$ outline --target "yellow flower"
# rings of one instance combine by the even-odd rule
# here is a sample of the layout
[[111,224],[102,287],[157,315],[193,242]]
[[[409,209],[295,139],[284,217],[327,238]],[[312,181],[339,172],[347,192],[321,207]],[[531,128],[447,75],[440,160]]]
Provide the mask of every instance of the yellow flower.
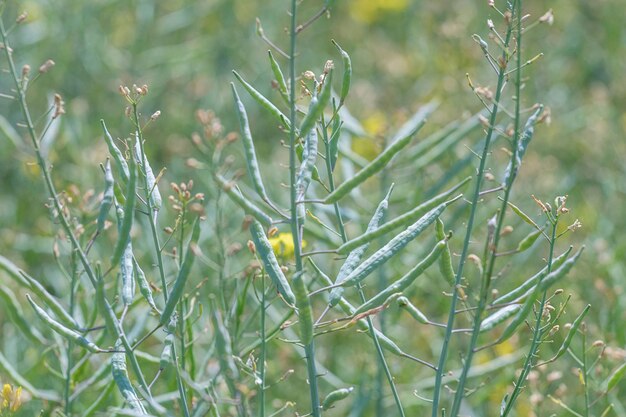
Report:
[[22,388],[18,387],[14,392],[10,384],[4,384],[1,393],[2,401],[0,405],[0,410],[9,410],[12,412],[17,411],[21,404],[21,396]]
[[356,19],[366,23],[371,23],[381,18],[385,12],[399,12],[405,10],[408,6],[408,0],[355,0],[352,10]]
[[[293,257],[294,253],[294,246],[293,237],[291,233],[280,233],[268,239],[273,249],[274,253],[278,256],[285,258],[289,258]],[[306,247],[306,241],[302,239],[302,248]]]

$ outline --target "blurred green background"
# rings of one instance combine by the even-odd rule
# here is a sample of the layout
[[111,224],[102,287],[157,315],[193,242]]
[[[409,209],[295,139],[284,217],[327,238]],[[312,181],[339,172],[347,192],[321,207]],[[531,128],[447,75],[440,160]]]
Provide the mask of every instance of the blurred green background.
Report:
[[[3,18],[9,22],[22,10],[28,11],[28,21],[13,32],[13,47],[18,66],[28,63],[35,69],[50,57],[57,65],[33,84],[29,97],[34,115],[42,114],[55,91],[64,97],[67,113],[48,135],[45,144],[57,186],[74,196],[74,206],[92,214],[97,207],[91,198],[81,199],[88,190],[100,191],[101,178],[98,166],[107,156],[98,120],[105,119],[114,136],[127,136],[131,128],[124,116],[124,103],[117,91],[118,85],[148,84],[150,92],[141,106],[146,117],[159,109],[163,114],[146,132],[152,167],[168,167],[160,186],[197,177],[184,163],[195,152],[188,138],[201,128],[194,115],[197,109],[211,109],[221,120],[225,132],[237,130],[229,84],[234,68],[267,96],[277,99],[266,54],[268,47],[256,34],[255,18],[259,17],[266,35],[285,49],[288,1],[246,0],[163,1],[59,0],[9,2]],[[588,246],[584,260],[568,280],[567,291],[573,293],[577,305],[589,302],[594,306],[588,324],[595,338],[606,340],[618,357],[626,341],[626,293],[625,251],[626,131],[626,8],[621,0],[559,0],[524,2],[532,21],[552,8],[555,24],[535,26],[525,37],[524,53],[529,58],[543,52],[544,56],[525,69],[523,107],[542,103],[551,109],[551,123],[538,128],[516,184],[514,202],[537,215],[530,193],[550,202],[557,195],[569,195],[571,223],[577,218],[584,224],[567,241]],[[354,69],[352,91],[347,103],[350,112],[378,139],[390,135],[421,105],[435,98],[441,103],[425,130],[429,132],[481,110],[481,105],[468,87],[466,73],[478,84],[495,87],[494,77],[471,35],[477,33],[486,38],[488,17],[500,22],[484,1],[338,0],[336,9],[303,32],[299,40],[298,74],[309,69],[319,74],[327,58],[341,62],[330,40],[335,39],[351,55]],[[5,126],[0,135],[0,253],[38,276],[44,272],[54,282],[52,249],[57,229],[47,214],[45,194],[29,145]],[[266,168],[284,162],[280,144],[281,136],[273,121],[246,96],[245,100],[254,130],[268,133],[257,135],[257,147]],[[481,138],[476,131],[418,177],[425,188],[434,185],[440,172],[464,156]],[[12,122],[21,119],[18,107],[3,98],[0,102],[0,116]],[[356,151],[367,157],[379,149],[381,140],[367,139]],[[306,0],[301,3],[300,16],[311,16],[321,7],[322,1]],[[10,91],[9,76],[0,74],[0,92]],[[239,214],[223,221],[236,228],[241,219]],[[399,382],[412,390],[411,378],[404,376]],[[234,235],[232,241],[246,242],[247,234]],[[203,182],[194,190],[212,193]],[[409,174],[401,179],[405,185],[416,179]],[[63,282],[50,285],[62,292]],[[332,368],[333,358],[322,358]],[[339,358],[351,353],[337,352]]]

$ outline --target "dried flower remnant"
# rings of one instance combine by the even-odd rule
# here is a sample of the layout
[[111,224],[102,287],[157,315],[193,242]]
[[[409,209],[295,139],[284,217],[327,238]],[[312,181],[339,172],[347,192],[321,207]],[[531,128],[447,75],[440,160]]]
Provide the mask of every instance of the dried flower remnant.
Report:
[[43,73],[41,74],[48,72],[55,64],[54,60],[48,59],[39,67],[39,73]]
[[54,113],[52,117],[52,119],[56,119],[57,118],[61,115],[66,113],[65,112],[64,102],[62,99],[61,95],[55,93],[54,98]]
[[546,13],[539,18],[539,22],[542,23],[547,23],[548,25],[552,25],[554,22],[554,17],[552,9],[549,9]]

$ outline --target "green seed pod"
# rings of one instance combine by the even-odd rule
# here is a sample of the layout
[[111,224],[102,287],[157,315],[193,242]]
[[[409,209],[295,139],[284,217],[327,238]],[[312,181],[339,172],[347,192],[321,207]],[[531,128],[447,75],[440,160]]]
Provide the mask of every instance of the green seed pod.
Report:
[[42,300],[65,326],[74,329],[78,329],[81,327],[76,321],[57,300],[54,296],[49,293],[42,284],[22,271],[20,271],[21,275],[28,283],[31,290]]
[[104,317],[106,330],[110,335],[117,335],[116,325],[113,319],[115,316],[111,309],[110,305],[106,299],[106,295],[104,285],[104,280],[99,270],[98,271],[96,286],[96,304],[100,315]]
[[[364,244],[351,251],[338,273],[335,284],[341,283],[358,265],[369,247],[369,243]],[[370,232],[378,228],[388,208],[388,201],[393,188],[393,184],[384,199],[380,202],[373,215],[366,229],[366,233]],[[345,290],[343,287],[337,287],[332,289],[329,295],[329,306],[334,307],[342,297]]]
[[[307,135],[302,155],[302,163],[298,172],[295,185],[296,191],[296,201],[300,201],[304,199],[308,188],[312,179],[312,175],[317,157],[318,136],[316,130],[312,129]],[[305,207],[304,203],[298,203],[298,216],[299,224],[303,224],[305,217]]]
[[123,347],[121,342],[119,339],[115,345],[116,352],[111,355],[111,371],[113,379],[124,399],[132,409],[142,415],[147,415],[146,411],[135,391],[128,376],[127,370],[125,352],[119,352]]
[[[450,189],[427,201],[410,211],[396,218],[385,223],[373,231],[364,233],[364,234],[345,243],[337,249],[338,254],[344,255],[348,253],[352,250],[385,234],[400,227],[405,226],[414,222],[422,216],[425,217],[434,212],[432,210],[443,212],[445,208],[462,197],[462,194],[447,201],[446,200],[460,188],[468,182],[471,178],[468,177],[460,183]],[[434,221],[438,215],[431,219]]]
[[278,86],[279,91],[285,103],[289,103],[287,84],[283,74],[278,63],[275,59],[271,51],[268,49],[268,56],[270,61],[270,65]]
[[559,349],[556,354],[550,361],[554,361],[561,357],[568,349],[574,337],[584,318],[587,314],[591,307],[592,306],[588,304],[574,321],[571,326],[568,332]]
[[136,179],[137,177],[135,159],[131,157],[129,160],[130,162],[130,175],[127,185],[127,189],[125,197],[126,200],[124,206],[124,215],[122,223],[118,226],[118,239],[111,258],[112,267],[116,266],[119,262],[127,247],[130,240],[130,235],[133,223],[136,198]]
[[[537,282],[541,281],[548,273],[548,267],[546,266],[533,276],[528,279],[518,287],[503,295],[494,300],[492,304],[496,305],[508,303],[517,300],[521,300],[528,291],[532,290]],[[552,261],[552,269],[558,269],[567,259],[567,257],[573,248],[571,245],[568,250]]]
[[441,213],[446,205],[442,205],[432,210],[416,222],[397,235],[386,244],[367,259],[348,275],[341,286],[350,286],[355,285],[367,277],[370,273],[383,264],[397,253],[412,241],[426,229]]
[[154,301],[152,291],[144,273],[137,261],[133,257],[133,262],[136,282],[142,295],[154,312],[161,314],[160,313]]
[[256,248],[256,250],[264,264],[266,271],[276,286],[278,291],[289,305],[293,305],[295,302],[295,297],[279,265],[270,243],[261,224],[254,220],[250,226],[251,236]]
[[45,339],[39,331],[27,321],[21,307],[18,302],[18,299],[11,289],[5,286],[0,284],[0,299],[4,302],[3,307],[3,311],[7,313],[9,321],[10,321],[31,341],[35,343],[45,345],[46,343]]
[[524,155],[534,133],[534,128],[538,120],[540,115],[543,111],[543,105],[540,105],[534,113],[529,117],[524,127],[524,130],[518,142],[518,148],[515,154],[515,168],[513,172],[513,160],[510,161],[505,171],[505,175],[502,184],[507,187],[510,186],[517,175]]
[[191,270],[195,257],[194,251],[195,251],[199,239],[200,231],[200,220],[199,218],[194,221],[192,230],[192,234],[187,247],[180,270],[179,271],[173,287],[169,294],[169,297],[161,315],[160,324],[164,326],[168,324],[175,309],[183,294],[185,285]]
[[293,275],[292,282],[296,301],[296,306],[299,318],[300,338],[301,343],[308,346],[313,340],[313,316],[308,294],[303,277],[303,271],[298,271]]
[[332,68],[327,75],[319,95],[312,97],[309,106],[308,112],[301,123],[299,137],[306,137],[313,128],[320,117],[330,98],[332,86],[332,76],[333,72]]
[[105,187],[102,200],[100,204],[99,214],[97,220],[97,233],[100,233],[104,228],[105,222],[109,211],[113,203],[114,197],[114,180],[111,168],[110,160],[108,158],[105,164]]
[[339,51],[341,55],[344,69],[342,81],[342,86],[340,94],[340,99],[339,106],[342,106],[348,94],[350,88],[352,75],[352,65],[350,56],[340,47],[338,43],[333,40],[331,41]]
[[436,261],[445,247],[445,240],[438,242],[432,250],[421,262],[408,272],[401,278],[378,293],[378,294],[356,309],[354,313],[356,315],[377,307],[386,303],[388,299],[398,293],[400,293],[405,290],[431,265]]
[[135,291],[135,281],[133,275],[133,254],[131,241],[129,242],[122,256],[120,266],[120,272],[122,284],[121,298],[125,305],[131,305],[133,300]]
[[216,182],[226,193],[233,202],[243,209],[245,213],[253,217],[267,227],[271,226],[273,222],[272,218],[266,214],[257,206],[245,197],[237,187],[233,183],[229,183],[226,179],[219,174],[215,173],[213,177]]
[[517,252],[522,252],[530,248],[542,233],[542,230],[534,230],[521,240],[517,247]]
[[130,176],[130,171],[124,155],[116,145],[111,135],[107,129],[104,120],[101,119],[100,122],[104,132],[104,136],[109,152],[115,161],[118,168],[124,184],[128,183]]
[[504,307],[482,320],[479,331],[483,332],[491,330],[496,326],[511,317],[522,309],[522,305],[518,304],[513,304]]
[[563,263],[558,269],[554,270],[538,283],[538,287],[540,291],[544,291],[548,289],[557,282],[565,276],[573,267],[580,257],[585,248],[583,245],[573,256]]
[[33,301],[31,297],[27,293],[26,297],[40,319],[46,323],[48,327],[69,341],[73,342],[93,353],[102,353],[106,351],[101,349],[95,344],[73,330],[63,325],[55,320]]
[[397,299],[397,304],[411,315],[414,319],[420,323],[424,324],[428,324],[429,322],[428,318],[416,307],[409,301],[407,297],[402,296]]
[[326,411],[332,407],[335,403],[348,397],[354,389],[352,386],[348,388],[344,388],[333,391],[327,395],[324,399],[322,403],[322,410]]
[[235,70],[233,73],[237,79],[243,86],[253,99],[269,112],[282,124],[289,130],[291,129],[288,118],[269,100],[253,87],[242,78]]
[[159,211],[162,205],[162,199],[155,176],[145,152],[142,153],[138,136],[135,145],[135,153],[138,165],[143,169],[147,184],[150,205],[154,211]]
[[164,346],[161,354],[159,363],[160,365],[160,370],[167,368],[172,362],[173,349],[173,345],[175,340],[175,333],[169,333],[164,340]]
[[[446,240],[446,246],[441,255],[439,259],[439,265],[440,271],[450,286],[454,286],[456,279],[455,273],[453,268],[451,254],[448,241]],[[436,223],[436,237],[438,240],[442,240],[446,239],[444,224],[438,217]]]
[[391,160],[395,155],[407,146],[416,134],[426,122],[426,117],[430,112],[424,112],[421,116],[421,120],[415,123],[410,130],[406,132],[401,128],[399,133],[403,134],[397,137],[385,150],[352,177],[344,182],[325,198],[323,204],[332,204],[338,201],[366,180],[384,168]]

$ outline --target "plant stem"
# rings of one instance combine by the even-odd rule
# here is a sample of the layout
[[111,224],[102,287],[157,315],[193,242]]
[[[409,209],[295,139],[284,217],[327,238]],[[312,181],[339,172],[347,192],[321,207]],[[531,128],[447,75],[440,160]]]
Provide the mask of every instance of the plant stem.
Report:
[[261,385],[259,389],[259,417],[265,417],[265,369],[266,351],[265,328],[266,310],[265,275],[264,272],[261,276],[262,282],[261,314],[260,323],[260,331],[261,345],[259,361],[259,370],[261,382]]
[[[290,52],[289,57],[290,91],[289,104],[290,109],[289,154],[290,198],[290,222],[292,235],[294,246],[294,254],[296,266],[296,273],[300,273],[303,269],[301,239],[301,230],[297,215],[296,188],[296,105],[296,73],[295,69],[296,51],[297,25],[296,21],[297,13],[297,0],[291,0]],[[317,373],[315,361],[315,353],[314,342],[313,340],[305,346],[311,405],[311,415],[314,417],[319,417],[321,413],[317,381]]]
[[[439,404],[443,378],[450,340],[454,326],[456,306],[464,267],[468,253],[483,179],[489,150],[493,136],[505,79],[506,65],[502,65],[499,71],[495,96],[491,111],[486,137],[476,176],[476,183],[471,202],[469,217],[461,255],[455,278],[455,283],[444,338],[437,368],[431,417],[437,417],[439,413]],[[466,361],[463,374],[459,382],[460,388],[457,389],[457,395],[460,399],[463,394],[463,388],[471,362]],[[506,35],[505,50],[502,54],[503,64],[507,59],[506,49],[510,42],[513,25],[509,24]],[[456,417],[455,410],[458,406],[454,406],[449,416]],[[478,332],[473,332],[472,338],[477,339]],[[480,317],[482,310],[475,315]],[[467,351],[473,353],[473,347]],[[477,340],[473,340],[474,346]]]

